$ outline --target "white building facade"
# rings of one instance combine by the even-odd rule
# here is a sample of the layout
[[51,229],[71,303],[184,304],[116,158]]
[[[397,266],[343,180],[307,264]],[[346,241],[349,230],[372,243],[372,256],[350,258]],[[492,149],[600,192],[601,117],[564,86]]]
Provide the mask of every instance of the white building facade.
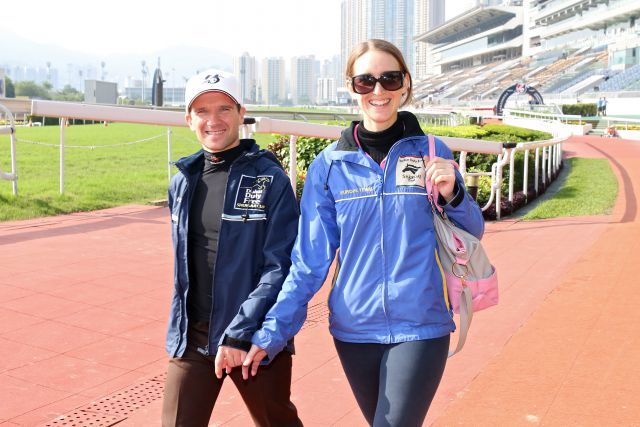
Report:
[[234,58],[234,74],[238,79],[240,86],[240,90],[243,104],[253,104],[257,102],[257,74],[255,57],[251,56],[246,52],[245,52],[239,57]]
[[307,56],[300,56],[291,58],[291,98],[294,105],[307,105],[316,103],[316,86],[317,82],[316,65],[316,61],[313,55]]
[[[437,28],[445,22],[445,0],[415,0],[415,22],[414,35],[423,34],[430,30]],[[417,42],[414,45],[414,78],[418,80],[425,78],[428,74],[428,64],[433,62],[430,53],[429,44]]]
[[262,62],[261,96],[262,104],[274,105],[283,104],[286,100],[286,92],[285,85],[286,81],[285,70],[285,62],[283,58],[279,57],[272,57],[268,58],[264,58]]

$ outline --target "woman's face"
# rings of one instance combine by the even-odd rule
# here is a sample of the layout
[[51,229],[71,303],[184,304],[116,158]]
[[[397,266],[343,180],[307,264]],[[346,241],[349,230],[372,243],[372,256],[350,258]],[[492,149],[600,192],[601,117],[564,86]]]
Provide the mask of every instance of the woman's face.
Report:
[[[348,85],[351,95],[358,103],[363,115],[363,124],[366,130],[377,132],[384,130],[390,127],[397,120],[397,112],[402,102],[403,95],[408,91],[409,83],[409,76],[405,74],[403,85],[400,89],[393,91],[385,90],[380,83],[376,83],[373,91],[366,94],[358,94],[354,92],[352,86]],[[390,54],[379,50],[369,50],[355,61],[353,67],[352,76],[356,76],[364,74],[371,74],[374,78],[379,78],[382,73],[392,71],[401,71],[400,63]]]

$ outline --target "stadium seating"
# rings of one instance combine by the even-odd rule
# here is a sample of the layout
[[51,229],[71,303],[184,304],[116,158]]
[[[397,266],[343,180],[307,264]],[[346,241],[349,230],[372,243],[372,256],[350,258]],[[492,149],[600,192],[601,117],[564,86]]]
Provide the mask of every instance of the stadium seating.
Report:
[[629,89],[630,86],[639,84],[640,78],[640,64],[638,64],[629,68],[623,72],[620,73],[610,78],[605,82],[600,85],[600,91],[618,91],[622,90]]

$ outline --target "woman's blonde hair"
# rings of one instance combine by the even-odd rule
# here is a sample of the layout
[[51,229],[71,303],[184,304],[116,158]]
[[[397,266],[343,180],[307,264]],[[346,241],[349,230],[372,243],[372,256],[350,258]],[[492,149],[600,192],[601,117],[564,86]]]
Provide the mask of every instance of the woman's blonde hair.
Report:
[[353,69],[355,61],[367,52],[375,50],[385,52],[389,54],[395,58],[399,64],[402,72],[409,77],[409,86],[404,100],[401,105],[402,106],[409,104],[412,100],[412,78],[407,65],[400,50],[393,44],[387,41],[380,39],[370,39],[355,46],[355,47],[351,52],[347,60],[345,72],[345,76],[348,84],[353,76]]

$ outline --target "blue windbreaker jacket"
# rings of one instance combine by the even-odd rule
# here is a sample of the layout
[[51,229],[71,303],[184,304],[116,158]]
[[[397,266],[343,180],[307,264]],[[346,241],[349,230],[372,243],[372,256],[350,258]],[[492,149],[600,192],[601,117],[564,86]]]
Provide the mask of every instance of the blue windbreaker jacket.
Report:
[[[292,267],[275,304],[268,313],[262,327],[253,337],[253,343],[267,351],[272,359],[299,330],[306,317],[307,303],[322,285],[338,248],[339,270],[328,299],[330,332],[336,339],[347,342],[392,343],[440,337],[456,330],[446,296],[445,279],[437,254],[433,219],[424,184],[424,156],[428,155],[428,142],[411,113],[399,113],[405,125],[405,137],[393,145],[382,168],[358,147],[353,137],[355,123],[343,132],[341,139],[323,150],[309,167],[301,203],[301,219],[297,238],[292,255]],[[484,224],[480,208],[465,190],[462,177],[457,173],[457,193],[450,203],[440,200],[448,216],[458,225],[478,237],[483,236]],[[453,159],[451,150],[436,137],[436,156]]]
[[[289,180],[275,156],[266,150],[260,150],[254,140],[240,140],[247,150],[230,167],[221,222],[217,255],[212,286],[212,310],[210,320],[208,347],[204,351],[208,354],[216,354],[218,344],[223,344],[247,350],[251,344],[251,337],[260,326],[266,313],[275,301],[290,267],[290,254],[296,236],[299,211]],[[204,155],[202,151],[176,162],[179,172],[172,178],[169,189],[169,205],[171,216],[174,257],[174,289],[165,348],[171,357],[181,357],[185,350],[188,320],[186,304],[189,282],[187,245],[189,211],[193,192],[203,169]],[[288,350],[294,351],[292,341]]]

